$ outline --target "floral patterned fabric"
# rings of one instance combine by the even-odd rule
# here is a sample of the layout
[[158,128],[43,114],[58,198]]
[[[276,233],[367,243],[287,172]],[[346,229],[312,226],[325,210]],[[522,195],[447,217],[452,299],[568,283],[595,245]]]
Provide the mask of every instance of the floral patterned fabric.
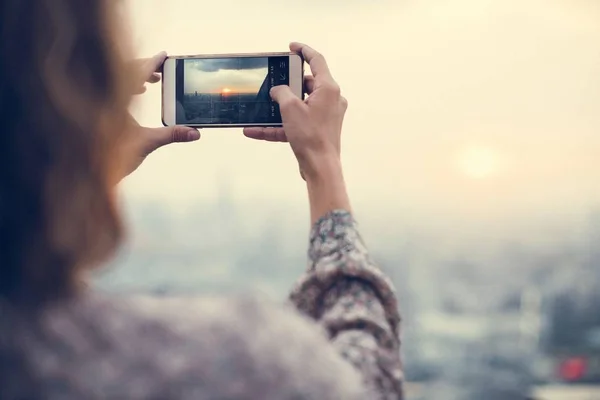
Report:
[[308,270],[292,291],[290,298],[299,310],[315,320],[326,329],[333,345],[345,359],[360,371],[373,399],[401,399],[403,375],[400,354],[399,326],[400,320],[396,296],[392,283],[373,262],[358,231],[356,222],[348,211],[336,210],[322,217],[313,227],[310,237]]

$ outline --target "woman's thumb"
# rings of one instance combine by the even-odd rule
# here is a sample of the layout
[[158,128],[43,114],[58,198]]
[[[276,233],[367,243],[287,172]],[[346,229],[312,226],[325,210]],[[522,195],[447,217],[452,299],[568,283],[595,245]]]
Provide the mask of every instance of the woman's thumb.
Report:
[[184,126],[169,126],[171,127],[149,128],[145,128],[148,134],[147,149],[148,154],[161,147],[173,143],[178,143],[195,141],[200,138],[200,133],[196,129]]
[[291,90],[289,86],[286,85],[274,86],[270,91],[270,94],[273,100],[278,103],[282,114],[285,114],[291,110],[297,108],[305,106],[302,100],[294,94]]

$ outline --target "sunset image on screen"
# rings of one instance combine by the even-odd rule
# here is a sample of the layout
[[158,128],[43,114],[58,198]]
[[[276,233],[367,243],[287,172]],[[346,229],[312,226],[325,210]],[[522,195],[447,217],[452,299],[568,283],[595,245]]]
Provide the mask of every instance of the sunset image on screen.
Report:
[[269,94],[269,57],[238,57],[236,58],[194,59],[188,59],[184,61],[183,75],[183,96],[180,101],[185,114],[185,123],[212,124],[218,123],[229,124],[251,121],[268,121],[272,116],[272,101]]

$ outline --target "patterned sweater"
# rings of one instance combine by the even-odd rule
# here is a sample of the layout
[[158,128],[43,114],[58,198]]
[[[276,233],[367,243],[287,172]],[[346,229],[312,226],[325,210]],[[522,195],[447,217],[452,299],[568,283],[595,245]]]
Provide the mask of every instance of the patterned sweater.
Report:
[[45,399],[148,399],[251,400],[402,399],[402,372],[399,353],[399,315],[392,285],[371,260],[350,214],[344,211],[333,211],[319,220],[311,231],[308,270],[293,290],[290,304],[277,305],[252,295],[233,298],[167,298],[110,296],[91,292],[27,315],[0,301],[0,399],[22,400]]

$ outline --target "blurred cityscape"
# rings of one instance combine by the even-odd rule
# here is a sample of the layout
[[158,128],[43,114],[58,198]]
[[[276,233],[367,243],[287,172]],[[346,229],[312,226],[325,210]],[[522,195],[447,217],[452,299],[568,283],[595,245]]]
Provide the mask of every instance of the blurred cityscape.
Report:
[[[524,399],[538,385],[599,382],[600,316],[593,309],[600,295],[596,288],[600,280],[600,249],[592,244],[600,242],[600,215],[591,214],[580,241],[567,241],[561,246],[552,245],[542,249],[511,242],[500,252],[475,260],[467,254],[457,254],[447,259],[428,258],[435,243],[414,241],[395,245],[377,243],[367,234],[366,239],[380,265],[392,278],[397,287],[404,319],[403,332],[403,352],[408,380],[409,399],[471,400]],[[258,291],[281,300],[306,265],[307,224],[296,220],[282,209],[263,207],[264,216],[246,207],[239,207],[225,194],[213,203],[198,204],[194,210],[173,212],[159,204],[134,204],[128,214],[132,226],[131,239],[111,267],[98,276],[96,284],[111,291],[148,292],[167,295],[171,293],[232,293]],[[598,369],[584,371],[583,362]],[[396,235],[387,228],[387,242]],[[370,226],[368,232],[377,231],[377,226]],[[398,238],[403,227],[398,224]]]

